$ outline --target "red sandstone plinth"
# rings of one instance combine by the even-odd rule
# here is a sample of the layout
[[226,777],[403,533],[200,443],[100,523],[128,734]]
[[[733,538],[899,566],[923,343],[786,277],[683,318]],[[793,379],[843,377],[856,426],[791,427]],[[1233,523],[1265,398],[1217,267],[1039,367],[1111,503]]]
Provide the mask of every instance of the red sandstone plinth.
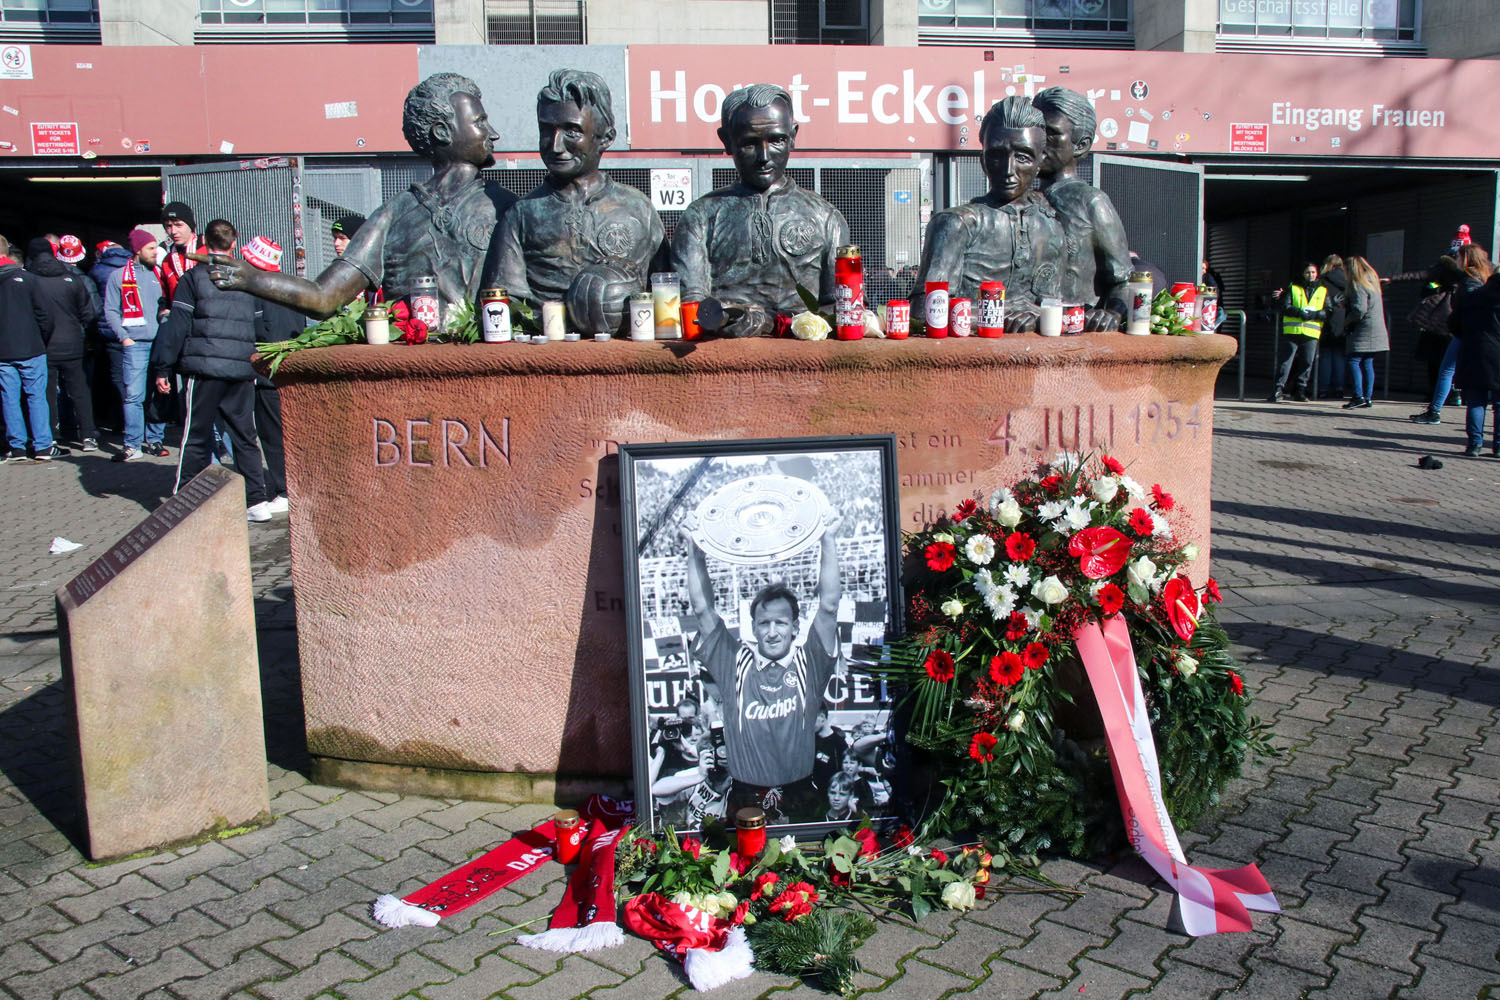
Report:
[[[329,775],[369,782],[371,763],[393,765],[400,786],[487,796],[551,791],[494,777],[497,771],[623,778],[631,772],[627,663],[616,454],[619,443],[889,433],[898,437],[903,529],[917,529],[964,499],[1008,483],[1060,450],[1108,451],[1142,484],[1162,483],[1182,505],[1178,522],[1198,540],[1207,569],[1213,385],[1235,345],[1226,336],[1170,337],[1097,336],[800,343],[762,339],[673,344],[632,342],[330,348],[293,355],[280,369],[292,505],[292,559],[309,749]],[[428,769],[473,773],[456,783]]]

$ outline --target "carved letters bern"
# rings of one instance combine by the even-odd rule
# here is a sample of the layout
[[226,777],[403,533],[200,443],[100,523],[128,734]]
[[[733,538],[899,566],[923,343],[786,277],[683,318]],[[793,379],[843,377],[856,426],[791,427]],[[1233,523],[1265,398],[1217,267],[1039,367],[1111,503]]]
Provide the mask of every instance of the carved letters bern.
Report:
[[494,429],[483,420],[411,418],[392,420],[376,417],[372,421],[372,454],[374,467],[489,468],[493,465],[511,466],[510,417],[502,417]]

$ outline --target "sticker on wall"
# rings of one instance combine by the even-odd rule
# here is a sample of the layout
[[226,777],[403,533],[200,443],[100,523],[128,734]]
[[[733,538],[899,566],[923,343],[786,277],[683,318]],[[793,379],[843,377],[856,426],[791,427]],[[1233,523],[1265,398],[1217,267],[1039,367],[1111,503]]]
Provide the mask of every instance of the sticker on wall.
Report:
[[77,62],[74,67],[78,70],[92,70],[94,65],[90,62]]
[[136,153],[144,153],[150,151],[150,144],[149,140],[142,140],[136,142],[133,148]]
[[366,139],[362,137],[357,138],[355,143],[358,148],[364,148],[366,145]]
[[97,153],[92,150],[86,150],[81,154],[81,158],[88,160],[92,160],[97,157]]
[[0,79],[34,79],[30,45],[7,45],[0,49]]
[[10,151],[15,150],[16,146],[12,142],[4,140],[0,140],[0,149]]
[[92,146],[101,145],[102,139],[98,137],[90,137],[87,141],[88,145]]
[[1161,117],[1164,122],[1171,119],[1173,113],[1173,109],[1168,109],[1161,112]]
[[1117,89],[1112,89],[1109,93],[1109,99],[1112,101],[1117,102],[1121,100],[1121,91]]
[[1190,134],[1185,131],[1176,134],[1175,141],[1179,144],[1188,142],[1190,138]]
[[133,139],[124,136],[121,140],[121,144],[122,148],[128,151],[133,147],[134,143]]
[[1137,110],[1137,115],[1142,119],[1149,122],[1154,120],[1154,117],[1146,108],[1142,107]]
[[1140,121],[1134,121],[1129,125],[1128,134],[1128,140],[1133,143],[1145,143],[1149,140],[1150,126],[1148,123]]
[[341,102],[328,103],[324,105],[326,119],[338,119],[358,117],[357,101],[345,101]]
[[1136,80],[1130,86],[1130,92],[1132,97],[1138,101],[1143,100],[1147,97],[1149,90],[1147,83],[1143,80]]
[[1342,137],[1338,136],[1330,136],[1330,144],[1332,148],[1340,148],[1342,144]]
[[0,105],[0,109],[9,114],[15,116],[19,116],[19,110],[8,105]]
[[1098,129],[1100,134],[1107,139],[1113,138],[1117,135],[1119,128],[1118,120],[1112,118],[1106,118],[1099,122]]
[[220,142],[220,153],[227,155],[232,154],[234,150],[234,143],[226,140]]

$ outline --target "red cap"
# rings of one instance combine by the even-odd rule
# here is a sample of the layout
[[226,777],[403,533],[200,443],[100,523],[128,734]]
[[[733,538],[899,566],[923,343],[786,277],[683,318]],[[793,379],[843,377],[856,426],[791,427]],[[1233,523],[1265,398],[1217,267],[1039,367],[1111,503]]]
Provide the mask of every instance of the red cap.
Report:
[[76,264],[85,258],[86,252],[80,239],[72,235],[64,235],[60,237],[56,256],[61,260],[70,264]]

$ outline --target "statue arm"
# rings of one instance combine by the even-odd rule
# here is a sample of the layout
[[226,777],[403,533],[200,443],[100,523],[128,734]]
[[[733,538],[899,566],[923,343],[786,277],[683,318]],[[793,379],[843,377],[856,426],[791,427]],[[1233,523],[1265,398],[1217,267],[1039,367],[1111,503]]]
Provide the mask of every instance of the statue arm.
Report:
[[1122,311],[1126,300],[1126,288],[1132,268],[1129,256],[1128,238],[1117,210],[1108,196],[1102,195],[1094,203],[1094,223],[1096,266],[1096,289],[1101,305],[1115,310],[1116,299]]
[[712,294],[713,288],[707,240],[707,213],[699,211],[696,204],[685,211],[679,220],[671,242],[671,255],[672,269],[678,273],[681,284],[681,301],[701,301]]
[[930,281],[948,281],[951,294],[962,280],[963,264],[968,245],[969,234],[957,212],[945,211],[936,214],[928,225],[921,264],[910,293],[913,318],[925,319],[925,282]]
[[344,260],[335,260],[315,281],[279,272],[261,271],[242,261],[228,261],[211,265],[211,276],[218,287],[225,290],[245,290],[263,299],[285,305],[318,319],[328,318],[366,289],[369,283],[365,273]]
[[540,309],[540,302],[534,299],[528,282],[520,230],[519,203],[509,209],[494,230],[487,259],[482,287],[489,288],[499,287],[505,289],[512,301],[521,299]]

